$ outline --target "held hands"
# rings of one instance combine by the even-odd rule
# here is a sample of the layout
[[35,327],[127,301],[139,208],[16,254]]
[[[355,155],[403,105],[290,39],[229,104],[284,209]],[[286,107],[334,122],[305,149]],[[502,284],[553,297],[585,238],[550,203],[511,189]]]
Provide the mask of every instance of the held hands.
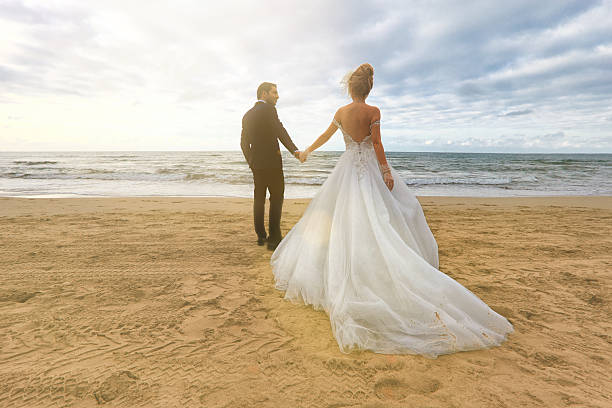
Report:
[[294,155],[294,157],[300,161],[302,163],[305,161],[301,159],[301,156],[303,152],[299,151],[301,150],[297,150],[293,153]]
[[[298,158],[302,164],[303,163],[306,161],[309,154],[308,149],[304,150],[306,151],[297,151],[296,154],[296,158]],[[298,154],[299,152],[299,156]]]

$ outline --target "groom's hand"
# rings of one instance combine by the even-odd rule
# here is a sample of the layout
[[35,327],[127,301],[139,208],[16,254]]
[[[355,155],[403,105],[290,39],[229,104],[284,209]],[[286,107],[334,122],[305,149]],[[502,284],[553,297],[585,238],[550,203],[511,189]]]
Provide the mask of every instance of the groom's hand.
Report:
[[301,163],[305,162],[303,160],[302,162],[301,155],[302,151],[296,150],[293,154],[296,159],[300,160]]

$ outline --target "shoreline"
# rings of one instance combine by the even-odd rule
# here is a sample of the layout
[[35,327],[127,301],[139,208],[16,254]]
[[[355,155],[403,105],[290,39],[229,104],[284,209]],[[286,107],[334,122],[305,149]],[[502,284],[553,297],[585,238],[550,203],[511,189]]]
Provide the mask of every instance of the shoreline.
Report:
[[[253,203],[253,198],[231,197],[208,197],[158,196],[122,197],[72,197],[42,198],[0,197],[0,216],[5,215],[26,214],[30,211],[41,212],[63,208],[67,210],[72,209],[80,213],[86,210],[102,209],[109,205],[123,203],[128,205],[139,204],[140,209],[145,208],[145,203],[161,205],[170,210],[174,207],[170,204],[181,204],[181,208],[196,203],[200,203],[212,208],[223,209],[230,203],[229,209],[237,210],[236,206],[241,207],[249,207]],[[506,208],[515,207],[564,207],[612,210],[612,196],[559,196],[515,197],[474,197],[452,196],[416,196],[422,206],[438,205],[493,208],[497,206]],[[283,213],[292,205],[305,208],[312,198],[295,199],[285,198],[283,208]],[[245,214],[250,215],[251,208],[247,208]],[[268,199],[265,207],[269,206]]]
[[[146,153],[106,152],[83,152],[43,154],[0,153],[0,195],[27,198],[50,198],[87,196],[92,197],[136,197],[161,196],[184,197],[239,197],[248,198],[252,196],[252,175],[241,151],[225,152],[206,151],[202,152],[152,152]],[[546,154],[541,156],[517,154],[499,155],[483,153],[484,156],[471,154],[419,152],[395,152],[387,158],[401,180],[416,196],[514,197],[583,195],[587,196],[612,195],[612,155]],[[283,150],[283,171],[285,179],[285,198],[305,199],[312,198],[325,182],[345,152],[341,150],[336,152],[314,152],[307,162],[301,163]]]

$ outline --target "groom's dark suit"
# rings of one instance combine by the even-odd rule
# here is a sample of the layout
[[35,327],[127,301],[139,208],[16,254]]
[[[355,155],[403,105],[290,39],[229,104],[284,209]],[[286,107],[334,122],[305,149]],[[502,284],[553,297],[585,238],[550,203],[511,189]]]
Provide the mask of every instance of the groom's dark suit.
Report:
[[242,122],[241,147],[245,158],[252,170],[254,181],[254,218],[255,230],[259,238],[266,238],[266,232],[264,224],[264,214],[266,190],[270,191],[269,228],[269,242],[278,242],[281,238],[280,223],[284,193],[284,178],[282,166],[282,160],[278,140],[293,154],[298,150],[279,119],[274,105],[259,100],[244,116]]

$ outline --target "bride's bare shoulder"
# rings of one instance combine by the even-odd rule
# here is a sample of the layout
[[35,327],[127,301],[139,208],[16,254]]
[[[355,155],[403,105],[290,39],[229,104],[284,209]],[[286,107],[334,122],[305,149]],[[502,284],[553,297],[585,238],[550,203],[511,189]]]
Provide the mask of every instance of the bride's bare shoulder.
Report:
[[341,117],[345,111],[348,105],[344,105],[344,106],[339,107],[334,115],[334,117],[336,120],[340,120]]
[[368,109],[373,117],[376,118],[380,118],[380,109],[376,106],[372,105],[368,105]]

